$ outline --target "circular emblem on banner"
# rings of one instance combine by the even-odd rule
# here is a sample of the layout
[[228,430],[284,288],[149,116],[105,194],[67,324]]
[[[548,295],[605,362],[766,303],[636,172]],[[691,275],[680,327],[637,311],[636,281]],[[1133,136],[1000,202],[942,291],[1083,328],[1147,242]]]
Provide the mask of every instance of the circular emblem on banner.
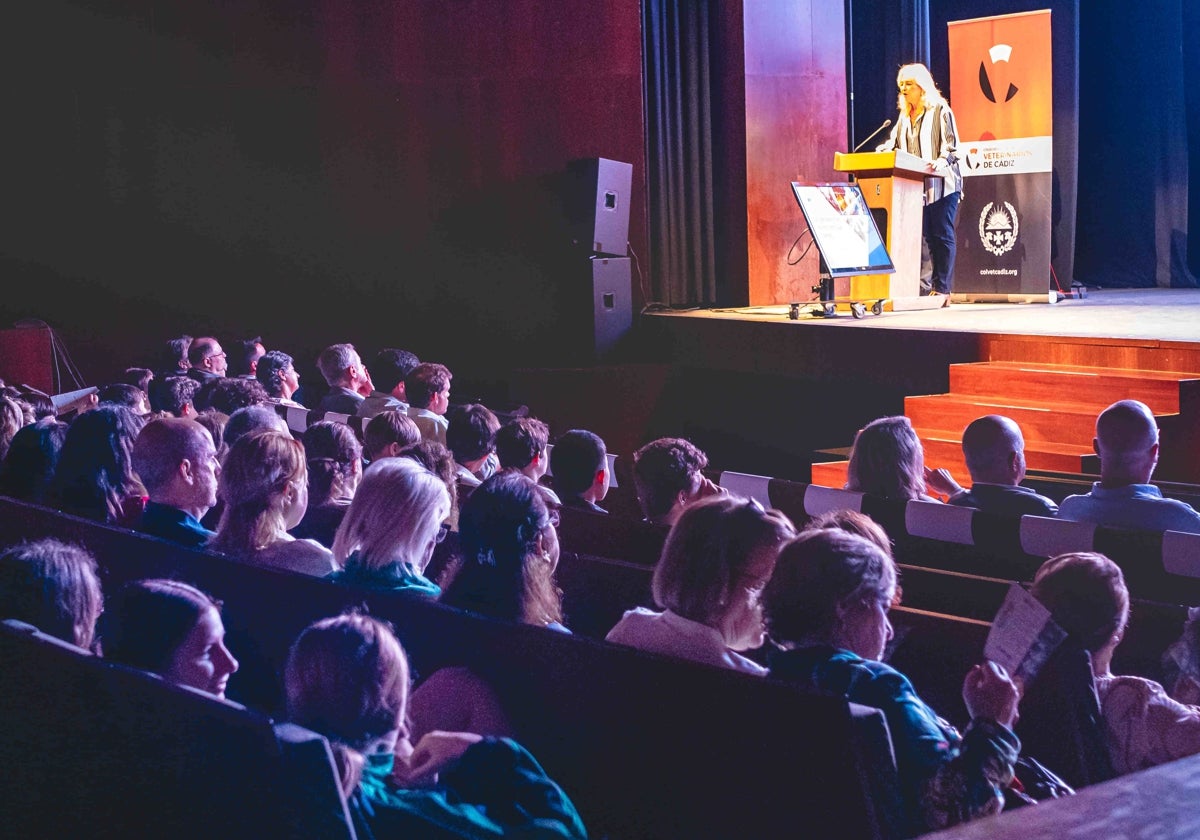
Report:
[[1002,206],[998,203],[989,202],[983,209],[980,215],[978,228],[981,241],[987,251],[996,256],[1000,256],[1012,249],[1018,236],[1019,224],[1016,212],[1012,204],[1004,201]]

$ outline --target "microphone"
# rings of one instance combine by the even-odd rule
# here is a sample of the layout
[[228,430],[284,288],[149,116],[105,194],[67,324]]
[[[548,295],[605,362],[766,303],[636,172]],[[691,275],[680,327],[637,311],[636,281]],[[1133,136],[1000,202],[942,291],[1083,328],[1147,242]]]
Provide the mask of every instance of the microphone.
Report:
[[880,126],[854,148],[851,153],[855,153],[862,149],[868,142],[886,128],[892,125],[892,119],[888,118]]

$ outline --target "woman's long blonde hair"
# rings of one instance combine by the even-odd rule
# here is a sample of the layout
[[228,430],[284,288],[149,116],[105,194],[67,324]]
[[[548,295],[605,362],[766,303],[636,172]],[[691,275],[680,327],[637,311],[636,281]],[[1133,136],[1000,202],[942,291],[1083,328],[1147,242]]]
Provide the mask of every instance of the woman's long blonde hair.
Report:
[[[927,67],[920,63],[904,64],[899,70],[897,76],[897,84],[902,80],[909,79],[921,87],[923,92],[922,101],[927,111],[946,102]],[[901,115],[911,117],[908,111],[908,105],[903,94],[898,94],[898,110]]]
[[232,447],[225,459],[219,481],[219,495],[225,505],[215,537],[208,547],[214,550],[236,555],[250,555],[271,545],[286,533],[284,502],[289,483],[303,485],[308,479],[303,445],[289,435],[274,431],[260,431],[242,437]]

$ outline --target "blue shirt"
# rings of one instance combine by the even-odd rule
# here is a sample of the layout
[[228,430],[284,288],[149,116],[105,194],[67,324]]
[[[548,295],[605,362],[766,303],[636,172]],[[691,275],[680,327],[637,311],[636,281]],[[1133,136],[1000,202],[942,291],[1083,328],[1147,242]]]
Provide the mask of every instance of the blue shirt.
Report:
[[202,548],[216,534],[204,527],[197,519],[181,509],[153,502],[147,502],[142,514],[134,526],[134,530],[178,543],[190,548]]
[[1111,527],[1159,532],[1168,530],[1195,533],[1200,533],[1200,513],[1184,502],[1163,497],[1158,487],[1151,484],[1134,484],[1113,488],[1106,488],[1096,481],[1090,493],[1069,496],[1059,505],[1059,518]]
[[371,569],[358,562],[358,552],[354,552],[347,558],[343,569],[331,573],[327,576],[327,580],[380,590],[403,591],[436,599],[440,596],[442,591],[440,587],[406,564],[402,563],[393,563],[378,569]]

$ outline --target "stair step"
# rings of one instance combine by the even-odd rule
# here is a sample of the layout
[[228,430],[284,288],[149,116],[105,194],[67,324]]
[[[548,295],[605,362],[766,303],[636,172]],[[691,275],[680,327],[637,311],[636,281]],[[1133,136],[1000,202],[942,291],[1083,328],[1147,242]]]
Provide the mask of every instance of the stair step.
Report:
[[1120,399],[1135,399],[1144,402],[1156,413],[1169,414],[1178,413],[1185,394],[1200,393],[1200,376],[1147,370],[1090,368],[1077,366],[1032,364],[1015,362],[982,362],[950,365],[950,392],[959,395],[980,395],[996,401],[1034,404],[1054,399],[1068,399],[1075,404],[1094,405],[1099,410]]
[[[1020,426],[1027,446],[1032,447],[1039,443],[1069,444],[1091,448],[1096,418],[1101,409],[1093,405],[1062,402],[1018,403],[998,398],[951,393],[905,397],[905,412],[915,427],[946,432],[952,437],[960,439],[967,425],[983,415],[996,414],[1010,418]],[[1177,414],[1159,415],[1160,424],[1165,418],[1175,418]]]
[[[1098,474],[1098,461],[1091,446],[1053,443],[1043,443],[1031,444],[1027,441],[1025,452],[1027,468],[1056,472]],[[922,441],[927,466],[934,468],[941,467],[948,468],[960,484],[970,484],[970,479],[961,450],[961,440],[950,439],[938,433],[918,428],[917,432]]]

